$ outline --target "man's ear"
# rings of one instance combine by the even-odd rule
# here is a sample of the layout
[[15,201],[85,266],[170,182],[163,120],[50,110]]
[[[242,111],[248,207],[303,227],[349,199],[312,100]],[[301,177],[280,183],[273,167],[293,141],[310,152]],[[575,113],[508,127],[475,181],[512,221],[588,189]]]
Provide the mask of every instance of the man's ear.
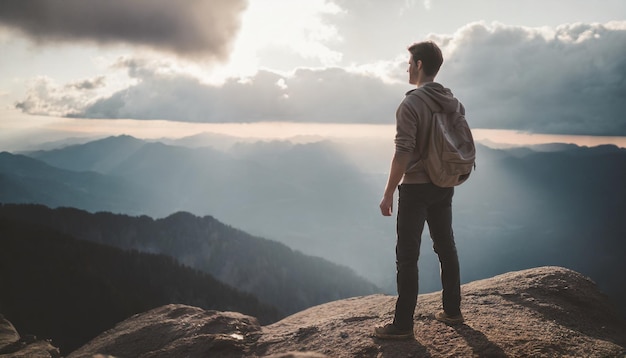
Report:
[[423,65],[422,60],[417,60],[416,64],[416,68],[418,71],[422,69]]

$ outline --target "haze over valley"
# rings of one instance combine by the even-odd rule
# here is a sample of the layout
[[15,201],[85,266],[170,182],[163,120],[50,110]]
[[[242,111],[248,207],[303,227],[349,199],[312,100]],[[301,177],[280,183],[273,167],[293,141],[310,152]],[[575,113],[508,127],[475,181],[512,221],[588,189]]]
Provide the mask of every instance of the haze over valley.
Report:
[[[61,148],[19,154],[5,152],[0,155],[0,170],[3,186],[0,201],[7,203],[38,203],[53,207],[73,207],[94,212],[102,211],[160,218],[182,211],[198,216],[211,216],[226,224],[256,236],[278,241],[307,255],[317,256],[349,268],[387,293],[395,292],[394,244],[396,219],[381,217],[377,206],[385,180],[390,151],[390,143],[367,141],[336,142],[331,140],[300,144],[287,141],[247,142],[213,136],[203,139],[222,143],[220,149],[198,144],[202,137],[183,139],[166,144],[127,136],[119,136]],[[607,272],[620,272],[624,267],[621,257],[626,226],[620,218],[626,210],[626,189],[621,185],[626,179],[626,150],[612,146],[588,147],[556,145],[494,149],[479,144],[477,168],[469,181],[456,189],[454,205],[454,226],[462,267],[462,278],[465,282],[513,270],[544,265],[561,265],[589,275],[619,303],[626,297],[621,280]],[[421,292],[438,291],[438,265],[425,229],[420,264]],[[146,243],[145,251],[153,251]]]

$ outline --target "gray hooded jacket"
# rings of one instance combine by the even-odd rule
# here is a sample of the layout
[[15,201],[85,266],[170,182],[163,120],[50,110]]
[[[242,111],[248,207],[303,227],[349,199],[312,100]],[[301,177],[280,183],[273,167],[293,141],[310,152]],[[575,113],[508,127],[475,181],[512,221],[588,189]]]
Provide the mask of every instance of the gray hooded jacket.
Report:
[[[395,145],[397,153],[412,153],[411,159],[408,164],[401,183],[409,184],[430,183],[431,181],[424,169],[421,158],[428,141],[433,112],[453,112],[457,110],[458,101],[449,89],[436,82],[430,82],[406,93],[406,97],[399,106],[396,113],[396,130]],[[427,94],[428,100],[424,100],[414,92],[421,91]],[[461,113],[465,114],[465,108],[461,105]]]

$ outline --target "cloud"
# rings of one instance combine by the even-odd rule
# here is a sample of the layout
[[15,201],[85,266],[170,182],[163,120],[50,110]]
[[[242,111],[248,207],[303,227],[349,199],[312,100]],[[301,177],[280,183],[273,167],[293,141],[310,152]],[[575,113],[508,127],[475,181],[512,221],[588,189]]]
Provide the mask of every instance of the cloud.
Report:
[[483,128],[513,129],[538,133],[604,135],[626,135],[626,57],[622,54],[626,44],[626,22],[615,22],[606,24],[576,24],[562,25],[555,29],[545,28],[530,28],[476,23],[466,26],[451,36],[433,36],[448,49],[447,60],[442,68],[440,80],[450,85],[467,106],[472,125]]
[[98,88],[105,86],[105,77],[103,76],[99,76],[99,77],[92,79],[87,79],[68,84],[67,87],[72,88],[79,90],[90,90]]
[[93,88],[92,85],[99,83],[102,79],[86,80],[66,85],[59,85],[53,80],[47,77],[41,76],[31,81],[27,94],[25,99],[16,103],[15,107],[29,114],[57,116],[66,116],[72,113],[77,108],[88,106],[90,95],[84,92]]
[[206,56],[216,59],[225,59],[230,51],[230,46],[239,28],[240,16],[246,5],[245,0],[198,0],[181,2],[165,0],[117,0],[95,1],[73,0],[54,1],[42,0],[2,0],[0,4],[0,25],[19,30],[33,40],[40,44],[83,41],[101,44],[124,43],[146,46],[183,55]]
[[[442,46],[446,59],[437,80],[453,90],[466,106],[469,120],[474,128],[510,129],[536,133],[626,136],[626,58],[622,55],[626,44],[626,21],[604,24],[571,24],[553,28],[531,28],[479,23],[467,25],[451,35],[430,35]],[[27,99],[17,106],[27,113],[43,113],[46,109],[68,116],[94,118],[166,119],[176,121],[205,122],[243,122],[276,121],[336,123],[393,123],[396,108],[409,86],[406,82],[406,54],[395,59],[345,68],[300,68],[288,73],[266,70],[246,79],[232,78],[220,85],[207,84],[190,73],[181,72],[165,62],[152,62],[129,58],[119,61],[115,67],[125,70],[133,84],[105,95],[97,88],[89,90],[78,81],[68,85],[54,87],[45,82],[32,86]],[[108,83],[105,78],[88,80],[101,85]]]
[[163,119],[177,121],[204,122],[244,122],[277,121],[337,123],[393,123],[395,108],[399,102],[398,93],[405,89],[391,85],[376,77],[354,73],[338,68],[316,69],[299,69],[288,76],[269,71],[261,71],[252,77],[244,79],[230,79],[220,86],[203,83],[191,75],[161,71],[154,64],[130,59],[117,64],[127,67],[129,75],[137,81],[136,85],[117,92],[111,96],[97,100],[84,107],[68,111],[67,115],[75,117],[108,118]]

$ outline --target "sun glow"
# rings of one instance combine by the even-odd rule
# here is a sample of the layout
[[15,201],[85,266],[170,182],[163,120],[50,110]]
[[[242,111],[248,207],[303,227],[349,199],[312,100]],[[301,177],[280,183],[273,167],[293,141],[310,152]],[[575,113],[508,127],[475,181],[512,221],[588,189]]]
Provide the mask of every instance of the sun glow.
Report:
[[[262,53],[266,51],[276,51],[284,55],[295,56],[305,59],[314,59],[323,65],[332,65],[341,60],[342,54],[330,48],[327,44],[334,41],[340,41],[340,37],[335,27],[324,21],[324,16],[341,13],[342,9],[336,5],[325,0],[265,0],[251,2],[241,18],[241,27],[228,63],[215,73],[224,77],[243,77],[250,76],[257,72],[260,66]],[[291,70],[291,68],[274,68],[274,70]]]

